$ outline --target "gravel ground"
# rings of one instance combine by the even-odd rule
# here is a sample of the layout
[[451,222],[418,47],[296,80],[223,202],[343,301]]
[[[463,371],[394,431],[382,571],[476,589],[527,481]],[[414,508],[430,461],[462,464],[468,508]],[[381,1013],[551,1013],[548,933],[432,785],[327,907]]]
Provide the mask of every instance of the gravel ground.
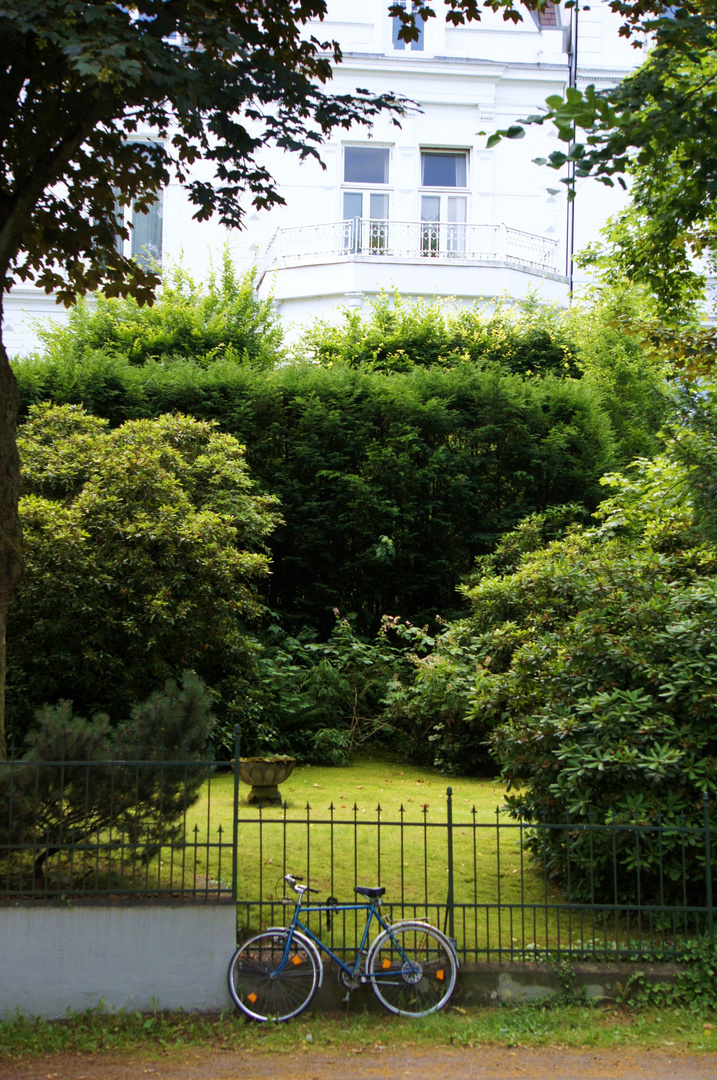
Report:
[[329,1051],[308,1046],[292,1054],[226,1050],[193,1049],[169,1052],[157,1060],[135,1055],[61,1055],[0,1064],[1,1080],[173,1080],[227,1080],[239,1077],[251,1080],[441,1080],[635,1080],[717,1080],[717,1054],[690,1055],[645,1051],[577,1051],[557,1049],[512,1049],[489,1047],[423,1049],[378,1047],[361,1051],[346,1049]]

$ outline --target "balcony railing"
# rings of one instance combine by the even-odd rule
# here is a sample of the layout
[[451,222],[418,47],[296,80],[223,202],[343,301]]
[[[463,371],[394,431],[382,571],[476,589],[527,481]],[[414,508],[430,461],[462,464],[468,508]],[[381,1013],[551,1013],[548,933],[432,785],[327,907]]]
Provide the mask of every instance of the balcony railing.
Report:
[[286,267],[338,259],[364,257],[400,260],[464,260],[469,262],[521,267],[529,270],[560,274],[558,241],[499,224],[479,224],[418,221],[395,221],[358,218],[315,225],[278,229],[267,248],[263,269],[266,273]]

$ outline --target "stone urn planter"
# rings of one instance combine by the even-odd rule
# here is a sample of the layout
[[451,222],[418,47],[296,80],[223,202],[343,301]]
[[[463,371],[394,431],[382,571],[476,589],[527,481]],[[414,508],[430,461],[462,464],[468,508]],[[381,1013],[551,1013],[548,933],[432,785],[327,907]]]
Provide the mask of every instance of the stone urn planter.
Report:
[[278,789],[279,785],[287,779],[293,770],[296,761],[295,757],[276,757],[239,759],[240,780],[244,783],[252,786],[247,798],[247,803],[254,804],[262,804],[281,805],[283,801]]

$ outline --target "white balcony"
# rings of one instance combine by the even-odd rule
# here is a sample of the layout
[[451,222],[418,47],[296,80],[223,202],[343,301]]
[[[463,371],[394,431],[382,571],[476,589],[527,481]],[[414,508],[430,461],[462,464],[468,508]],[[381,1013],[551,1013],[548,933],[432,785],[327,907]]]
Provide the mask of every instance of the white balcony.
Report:
[[362,307],[381,294],[397,292],[406,299],[435,298],[455,306],[492,305],[508,298],[518,300],[533,295],[546,304],[566,305],[569,292],[563,266],[564,250],[556,240],[503,225],[384,220],[355,218],[347,221],[278,229],[259,263],[258,292],[263,299],[271,296],[292,337],[314,318],[336,319],[345,308]]
[[374,260],[401,262],[426,261],[477,264],[518,268],[533,274],[562,276],[559,245],[556,240],[499,224],[480,224],[415,221],[392,221],[355,218],[350,220],[281,229],[275,233],[262,260],[261,273],[268,274],[289,267],[368,258]]

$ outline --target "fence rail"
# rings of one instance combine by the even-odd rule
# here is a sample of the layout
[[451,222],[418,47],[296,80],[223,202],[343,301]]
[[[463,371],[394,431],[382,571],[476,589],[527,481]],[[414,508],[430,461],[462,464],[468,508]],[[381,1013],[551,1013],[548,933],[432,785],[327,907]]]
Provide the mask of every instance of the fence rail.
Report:
[[501,224],[491,224],[365,219],[359,217],[342,221],[278,229],[268,246],[263,263],[264,272],[327,259],[352,258],[358,256],[377,258],[441,260],[465,260],[469,262],[516,266],[553,273],[560,273],[558,242],[552,238],[533,234]]

